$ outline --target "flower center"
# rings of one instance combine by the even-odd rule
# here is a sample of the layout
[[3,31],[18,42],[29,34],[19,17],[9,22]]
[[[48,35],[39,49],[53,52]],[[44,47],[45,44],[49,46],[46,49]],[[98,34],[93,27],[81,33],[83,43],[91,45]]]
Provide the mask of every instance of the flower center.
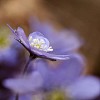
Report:
[[29,43],[31,47],[34,47],[40,50],[48,52],[51,51],[53,51],[52,47],[48,45],[50,44],[48,40],[48,39],[45,38],[41,36],[38,36],[34,38],[31,36],[29,36]]

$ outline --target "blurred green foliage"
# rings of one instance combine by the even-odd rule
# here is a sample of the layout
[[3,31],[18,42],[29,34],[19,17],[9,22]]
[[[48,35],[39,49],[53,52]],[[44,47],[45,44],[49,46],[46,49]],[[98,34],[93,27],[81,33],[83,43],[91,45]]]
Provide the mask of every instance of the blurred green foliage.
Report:
[[8,28],[4,26],[2,26],[4,27],[0,26],[0,49],[3,48],[7,47],[7,45],[8,47],[11,42],[9,41],[11,40],[10,37],[10,32]]
[[45,100],[70,100],[68,97],[63,91],[59,90],[54,90],[54,91],[47,93],[46,98],[45,96]]

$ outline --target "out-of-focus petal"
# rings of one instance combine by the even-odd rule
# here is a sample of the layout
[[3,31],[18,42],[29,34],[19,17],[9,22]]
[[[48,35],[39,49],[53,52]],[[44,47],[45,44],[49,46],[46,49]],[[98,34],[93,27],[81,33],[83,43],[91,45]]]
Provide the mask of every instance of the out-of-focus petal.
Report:
[[24,76],[19,78],[9,79],[7,79],[3,82],[4,86],[12,90],[16,93],[22,94],[30,92],[35,92],[41,87],[42,83],[42,79],[41,75],[37,72],[33,72],[32,74],[28,76]]
[[[20,55],[22,48],[22,47],[18,42],[14,41],[12,41],[13,43],[9,46],[11,47],[6,48],[1,51],[0,52],[0,65],[1,63],[3,67],[4,66],[6,65],[8,67],[16,66],[17,63],[18,65],[18,60],[20,62],[18,59],[19,54]],[[12,57],[12,55],[13,55],[13,56]]]
[[56,65],[55,64],[55,68],[51,65],[41,60],[36,63],[36,65],[35,65],[37,70],[41,73],[44,79],[44,86],[46,89],[58,87],[62,87],[70,84],[76,80],[78,77],[79,79],[80,74],[82,74],[84,67],[83,69],[84,64],[81,57],[80,58],[78,54],[76,55],[77,54],[73,55],[70,59],[65,61],[61,61],[60,64]]
[[[64,53],[71,52],[76,50],[81,46],[83,42],[81,38],[80,40],[80,36],[79,38],[78,36],[74,31],[68,30],[63,30],[59,32],[59,36],[58,34],[56,34],[52,37],[56,39],[52,39],[55,40],[52,46],[53,46],[53,47],[55,51],[54,52],[62,54]],[[57,40],[56,38],[57,36]],[[59,45],[60,44],[62,45]]]
[[81,77],[75,82],[71,85],[66,88],[67,93],[69,93],[72,99],[77,100],[91,100],[95,98],[96,96],[100,95],[100,79],[97,78],[92,76],[85,76]]

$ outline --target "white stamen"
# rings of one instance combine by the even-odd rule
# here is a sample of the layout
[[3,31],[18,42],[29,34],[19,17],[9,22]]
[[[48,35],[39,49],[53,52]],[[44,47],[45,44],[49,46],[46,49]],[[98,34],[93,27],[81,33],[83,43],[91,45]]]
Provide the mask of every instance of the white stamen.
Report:
[[32,36],[29,36],[29,43],[31,47],[34,47],[38,49],[46,52],[53,51],[53,49],[50,45],[49,47],[49,43],[48,39],[45,38],[40,36],[41,37],[32,38]]
[[32,36],[30,36],[29,39],[30,43],[32,40]]

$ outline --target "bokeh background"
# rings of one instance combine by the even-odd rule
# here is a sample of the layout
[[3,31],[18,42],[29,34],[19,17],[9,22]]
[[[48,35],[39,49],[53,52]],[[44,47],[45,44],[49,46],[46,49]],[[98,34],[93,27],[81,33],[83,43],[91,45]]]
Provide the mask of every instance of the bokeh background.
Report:
[[[84,73],[85,74],[93,75],[100,78],[100,1],[98,0],[56,0],[0,0],[0,36],[7,36],[4,34],[2,34],[2,30],[6,29],[6,32],[3,33],[10,33],[10,32],[6,25],[8,23],[12,26],[16,28],[16,27],[20,26],[24,28],[28,36],[29,31],[30,33],[29,26],[29,19],[31,16],[35,16],[40,20],[44,22],[46,21],[50,22],[58,29],[62,29],[66,28],[69,29],[73,29],[78,32],[78,34],[82,37],[84,41],[84,45],[80,48],[80,52],[86,57],[86,69]],[[0,44],[2,44],[2,40],[0,40],[1,43]],[[99,98],[98,100],[100,100]],[[6,43],[5,44],[6,46]]]

